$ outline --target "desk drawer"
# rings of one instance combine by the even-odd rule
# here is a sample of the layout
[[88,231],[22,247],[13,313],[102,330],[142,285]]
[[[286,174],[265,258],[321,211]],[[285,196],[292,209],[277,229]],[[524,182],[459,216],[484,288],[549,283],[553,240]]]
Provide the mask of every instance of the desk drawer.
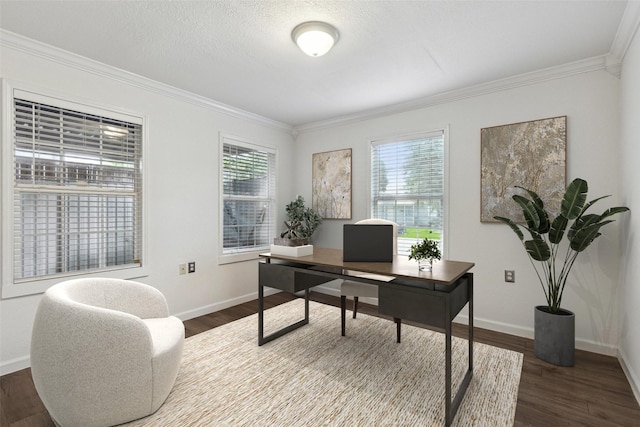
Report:
[[[416,288],[392,285],[388,286],[379,286],[379,302],[378,311],[382,314],[436,327],[444,328],[447,322],[456,316],[468,301],[467,278],[461,278],[452,288],[450,292],[422,291]],[[446,304],[449,298],[450,309],[448,315]]]
[[260,285],[282,290],[288,292],[297,292],[320,284],[328,282],[334,279],[314,274],[309,274],[299,271],[293,270],[290,266],[272,263],[259,263],[259,281]]
[[396,289],[381,286],[379,289],[379,304],[378,309],[379,313],[393,317],[397,317],[402,319],[416,322],[427,325],[444,328],[445,322],[445,302],[444,298],[432,294],[429,295],[412,290],[402,289]]

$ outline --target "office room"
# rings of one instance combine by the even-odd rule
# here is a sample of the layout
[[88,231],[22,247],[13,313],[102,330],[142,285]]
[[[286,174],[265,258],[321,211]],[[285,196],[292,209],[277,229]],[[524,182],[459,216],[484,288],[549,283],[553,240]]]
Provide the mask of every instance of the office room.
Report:
[[[35,316],[46,289],[69,278],[102,277],[137,280],[154,288],[165,297],[169,314],[185,322],[188,344],[197,318],[257,316],[259,253],[269,252],[269,243],[250,251],[224,250],[225,217],[221,179],[227,146],[264,148],[275,157],[271,239],[282,232],[286,205],[300,195],[312,207],[313,157],[318,154],[350,149],[350,213],[339,218],[325,218],[313,235],[313,247],[342,249],[342,226],[373,217],[371,195],[371,149],[377,143],[437,132],[443,134],[442,259],[473,263],[473,325],[477,328],[476,347],[484,342],[524,355],[506,425],[638,425],[640,390],[640,316],[636,307],[640,302],[640,249],[637,242],[640,174],[635,164],[640,155],[638,141],[640,106],[640,41],[640,1],[550,2],[551,16],[535,2],[325,2],[259,1],[233,2],[1,2],[0,7],[0,76],[2,83],[2,293],[0,304],[0,373],[2,377],[2,425],[53,425],[30,382],[31,344]],[[17,278],[14,209],[14,98],[80,107],[141,122],[140,252],[131,268]],[[614,205],[630,208],[601,230],[602,236],[576,259],[561,304],[575,314],[575,366],[560,367],[540,361],[534,354],[534,306],[546,304],[540,282],[520,242],[507,225],[482,220],[482,129],[566,117],[565,184],[579,177],[589,182],[589,200],[611,194],[592,208],[599,213]],[[331,51],[315,59],[303,54],[292,39],[292,28],[305,21],[327,21],[340,33]],[[334,334],[340,340],[339,280],[314,286],[311,301],[333,310],[335,329],[314,332],[316,337]],[[459,32],[448,39],[468,57],[464,60],[431,43],[448,41],[418,26],[429,15],[457,23]],[[542,29],[513,46],[502,32],[526,25]],[[300,300],[267,289],[267,306]],[[455,333],[463,337],[469,320],[467,307],[455,318]],[[376,319],[376,300],[363,299],[363,319]],[[258,352],[256,319],[239,335],[247,337]],[[403,323],[407,346],[421,327]],[[74,15],[66,29],[46,21]],[[438,399],[435,418],[444,423],[445,409]],[[16,391],[30,387],[30,397],[15,401]],[[515,283],[505,282],[504,270],[515,271]],[[354,319],[348,319],[347,336],[354,338]],[[476,42],[495,43],[493,48],[479,51]],[[471,384],[480,383],[480,358]],[[194,262],[195,272],[183,274],[182,266]],[[400,417],[386,420],[391,425],[406,425]],[[570,41],[550,40],[553,31]],[[458,416],[471,412],[462,402]],[[601,25],[589,32],[584,22]],[[312,305],[309,328],[315,319]]]

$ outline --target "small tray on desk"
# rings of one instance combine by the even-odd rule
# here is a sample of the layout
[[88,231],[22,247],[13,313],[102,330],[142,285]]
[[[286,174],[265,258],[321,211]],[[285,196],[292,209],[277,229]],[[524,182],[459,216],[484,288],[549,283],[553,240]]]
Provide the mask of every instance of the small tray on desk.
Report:
[[295,257],[299,257],[313,255],[313,245],[292,246],[276,245],[271,245],[270,250],[272,254],[277,255],[281,255]]

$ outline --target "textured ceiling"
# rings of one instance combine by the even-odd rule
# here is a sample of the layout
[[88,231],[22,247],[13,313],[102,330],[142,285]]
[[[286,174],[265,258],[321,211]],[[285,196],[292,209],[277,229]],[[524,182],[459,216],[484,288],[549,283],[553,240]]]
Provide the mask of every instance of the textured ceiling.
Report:
[[[2,1],[0,5],[0,26],[4,29],[255,114],[295,126],[321,121],[414,100],[515,75],[561,65],[610,53],[626,5],[624,1],[396,1],[275,0],[161,1]],[[291,40],[290,31],[298,24],[310,20],[328,21],[340,31],[340,39],[332,51],[320,58],[311,58],[303,54]]]

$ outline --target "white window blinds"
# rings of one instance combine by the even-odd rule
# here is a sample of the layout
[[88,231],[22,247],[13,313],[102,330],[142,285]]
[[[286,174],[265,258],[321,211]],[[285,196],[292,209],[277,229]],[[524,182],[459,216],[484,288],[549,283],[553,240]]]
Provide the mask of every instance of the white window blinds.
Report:
[[75,110],[15,97],[14,102],[14,156],[13,233],[14,281],[39,278],[72,272],[118,268],[122,266],[140,265],[142,249],[141,241],[142,193],[141,165],[142,159],[142,124],[81,112],[82,106]]
[[223,199],[222,208],[223,254],[228,254],[269,248],[275,229],[275,176],[276,172],[274,151],[230,138],[224,136],[222,150],[222,189]]
[[425,237],[441,241],[444,227],[444,132],[438,131],[402,138],[371,142],[371,207],[372,217],[394,221],[399,225],[398,236],[398,250],[400,254],[408,254],[410,245]]

